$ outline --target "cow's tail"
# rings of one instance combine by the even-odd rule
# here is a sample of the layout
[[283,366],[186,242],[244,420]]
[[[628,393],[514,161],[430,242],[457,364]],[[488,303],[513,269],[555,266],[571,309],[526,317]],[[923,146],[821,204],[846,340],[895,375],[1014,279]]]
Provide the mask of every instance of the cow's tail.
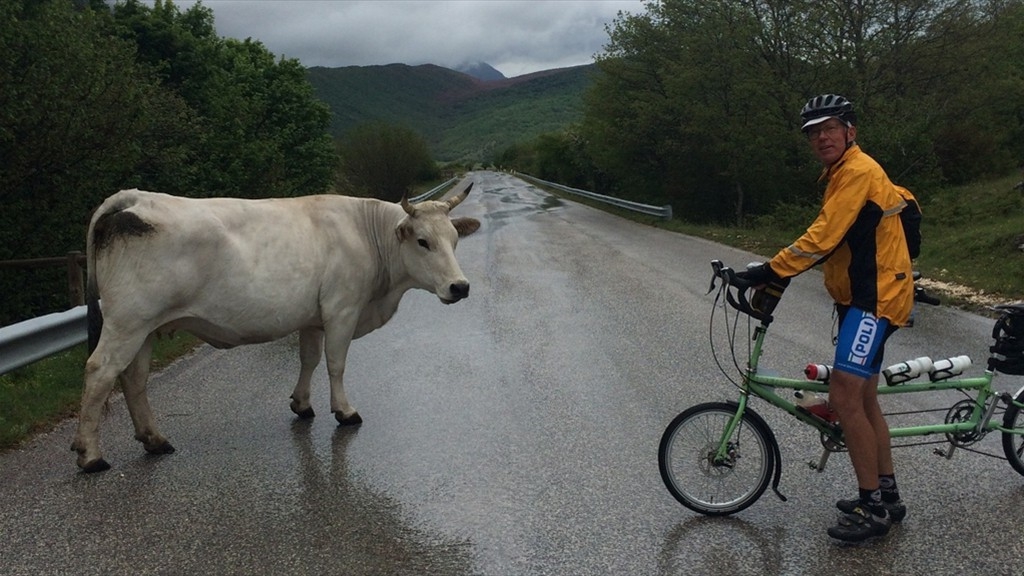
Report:
[[[140,234],[153,228],[135,216],[124,219],[120,215],[137,204],[139,190],[122,190],[105,200],[96,210],[92,216],[88,229],[86,241],[87,281],[86,289],[88,346],[90,354],[98,344],[103,325],[103,317],[100,303],[101,295],[98,281],[97,252],[104,249],[114,236]],[[124,224],[119,223],[126,220]]]
[[95,216],[89,227],[87,237],[87,254],[86,258],[87,268],[86,293],[88,349],[90,354],[94,351],[98,344],[103,324],[102,312],[99,302],[100,297],[96,275],[96,259],[94,241],[94,234]]

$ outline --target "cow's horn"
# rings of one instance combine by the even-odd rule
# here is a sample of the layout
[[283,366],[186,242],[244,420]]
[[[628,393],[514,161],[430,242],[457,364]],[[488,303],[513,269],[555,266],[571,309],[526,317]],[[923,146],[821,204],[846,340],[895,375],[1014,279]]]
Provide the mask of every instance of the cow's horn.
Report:
[[404,210],[408,215],[412,216],[414,213],[414,209],[408,201],[407,195],[403,195],[401,201],[401,205]]
[[473,182],[470,183],[462,192],[455,196],[451,198],[447,201],[449,211],[453,209],[461,203],[467,196],[473,186]]

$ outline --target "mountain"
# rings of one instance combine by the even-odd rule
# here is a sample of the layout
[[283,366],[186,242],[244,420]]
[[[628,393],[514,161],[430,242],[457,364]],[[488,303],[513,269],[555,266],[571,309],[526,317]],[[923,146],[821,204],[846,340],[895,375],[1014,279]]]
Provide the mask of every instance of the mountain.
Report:
[[527,142],[544,133],[561,130],[581,118],[582,112],[582,96],[596,67],[589,65],[544,71],[512,78],[485,81],[466,73],[433,65],[390,64],[382,66],[314,67],[307,69],[307,76],[317,96],[329,106],[333,114],[330,130],[332,135],[339,138],[356,125],[369,121],[382,121],[408,127],[422,135],[438,161],[482,161],[514,144]]
[[472,62],[465,63],[455,68],[456,71],[464,73],[484,82],[505,80],[506,78],[502,73],[484,62]]

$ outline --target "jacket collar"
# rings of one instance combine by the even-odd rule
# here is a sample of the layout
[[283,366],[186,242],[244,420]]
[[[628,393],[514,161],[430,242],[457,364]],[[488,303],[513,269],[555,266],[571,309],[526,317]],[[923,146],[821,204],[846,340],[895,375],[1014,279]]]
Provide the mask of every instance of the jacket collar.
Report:
[[817,181],[820,182],[828,180],[848,159],[855,155],[860,153],[860,149],[858,144],[852,143],[838,160],[832,164],[824,168]]

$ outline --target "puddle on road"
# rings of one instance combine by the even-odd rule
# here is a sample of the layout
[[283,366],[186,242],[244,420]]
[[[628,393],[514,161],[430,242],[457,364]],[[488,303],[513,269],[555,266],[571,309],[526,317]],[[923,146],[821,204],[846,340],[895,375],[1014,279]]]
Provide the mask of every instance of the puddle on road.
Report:
[[546,196],[541,206],[543,210],[548,210],[564,206],[564,202],[560,198],[553,196]]

